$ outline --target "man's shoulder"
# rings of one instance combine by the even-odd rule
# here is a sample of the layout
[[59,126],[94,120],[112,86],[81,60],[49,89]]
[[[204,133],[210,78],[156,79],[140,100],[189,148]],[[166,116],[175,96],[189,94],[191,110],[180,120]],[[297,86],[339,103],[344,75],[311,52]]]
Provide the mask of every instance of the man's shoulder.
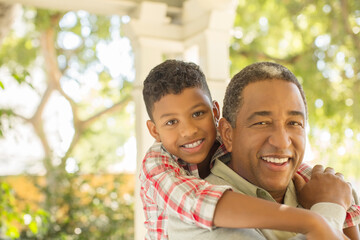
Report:
[[[224,178],[225,173],[224,172],[224,168],[228,168],[228,166],[222,162],[221,158],[217,158],[213,163],[214,164],[210,174],[205,178],[205,180],[212,184],[217,185],[230,185],[231,187],[231,184],[227,181]],[[222,156],[223,160],[224,159],[228,156]],[[225,172],[227,172],[226,170]]]
[[216,175],[212,173],[211,173],[204,179],[208,182],[215,185],[229,185],[229,183],[225,181],[225,180]]

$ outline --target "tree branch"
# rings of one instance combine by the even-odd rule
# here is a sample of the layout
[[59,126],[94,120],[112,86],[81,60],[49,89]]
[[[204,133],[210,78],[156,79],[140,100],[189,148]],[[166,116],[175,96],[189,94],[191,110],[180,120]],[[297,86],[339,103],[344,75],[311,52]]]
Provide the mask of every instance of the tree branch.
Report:
[[[350,35],[353,42],[355,46],[355,49],[359,50],[360,48],[360,38],[352,31],[351,26],[349,20],[349,8],[347,0],[340,0],[341,6],[341,13],[342,19],[344,26],[346,32]],[[356,51],[357,59],[360,59],[360,55],[359,51]]]
[[79,121],[75,129],[75,134],[69,147],[65,155],[62,159],[62,163],[60,164],[64,165],[66,160],[69,156],[76,145],[80,139],[81,136],[83,132],[89,128],[93,122],[94,122],[105,115],[113,113],[120,110],[126,106],[131,100],[132,99],[130,95],[126,95],[122,100],[115,104],[111,107],[103,110],[83,121]]

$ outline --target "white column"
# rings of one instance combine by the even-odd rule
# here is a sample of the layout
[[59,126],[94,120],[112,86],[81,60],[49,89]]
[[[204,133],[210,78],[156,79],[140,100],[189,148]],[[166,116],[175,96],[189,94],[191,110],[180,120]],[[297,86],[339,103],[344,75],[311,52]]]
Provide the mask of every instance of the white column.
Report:
[[141,200],[139,196],[139,187],[138,176],[141,163],[147,149],[154,141],[148,132],[146,125],[148,118],[142,96],[142,90],[143,82],[151,69],[158,64],[164,61],[168,57],[178,56],[188,61],[192,61],[199,64],[203,70],[208,80],[209,86],[214,98],[222,103],[223,97],[227,83],[229,79],[229,44],[230,36],[229,32],[232,27],[236,8],[236,1],[232,0],[189,0],[184,2],[182,12],[181,21],[173,24],[171,19],[167,16],[167,6],[165,3],[146,1],[141,2],[138,8],[131,17],[130,21],[124,28],[125,35],[130,38],[135,55],[135,62],[136,76],[133,94],[135,103],[137,151],[137,164],[135,198],[135,240],[143,240],[145,231],[143,223],[144,218]]
[[135,104],[135,130],[137,146],[137,160],[135,188],[135,212],[134,214],[135,218],[134,222],[135,234],[134,239],[139,240],[143,240],[145,235],[144,222],[145,219],[139,192],[140,188],[140,184],[138,179],[141,162],[145,154],[148,147],[152,144],[154,140],[148,132],[145,121],[149,119],[146,110],[145,105],[143,101],[142,94],[142,81],[144,80],[151,68],[162,61],[162,55],[160,49],[151,48],[142,46],[144,47],[139,47],[135,50],[134,48],[135,55],[136,79],[134,88],[133,93],[133,97]]
[[135,114],[136,118],[135,126],[137,145],[137,164],[135,194],[135,240],[143,240],[145,235],[143,206],[139,196],[140,184],[138,180],[139,168],[147,150],[152,144],[154,140],[148,132],[145,122],[149,119],[142,96],[143,82],[151,69],[163,61],[165,56],[183,52],[183,45],[177,39],[181,36],[180,27],[169,24],[170,20],[166,15],[167,11],[167,5],[163,3],[144,1],[140,5],[128,24],[124,28],[125,35],[130,38],[135,56],[135,64],[136,76],[134,85],[133,96],[135,104]]
[[214,100],[217,100],[222,107],[223,98],[227,84],[230,78],[229,73],[229,60],[230,32],[232,28],[236,12],[237,1],[231,0],[189,0],[184,3],[183,15],[184,33],[186,36],[184,45],[186,49],[197,48],[199,58],[197,63],[200,65],[207,78],[208,84]]

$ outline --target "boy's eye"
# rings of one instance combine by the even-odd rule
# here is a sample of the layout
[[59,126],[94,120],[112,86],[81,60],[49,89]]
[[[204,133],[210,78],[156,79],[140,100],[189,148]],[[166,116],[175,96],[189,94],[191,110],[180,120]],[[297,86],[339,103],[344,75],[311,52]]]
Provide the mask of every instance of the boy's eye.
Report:
[[199,111],[194,113],[193,112],[192,117],[194,117],[195,118],[200,116],[204,114],[204,112],[203,111]]
[[177,120],[170,120],[166,122],[165,125],[170,126],[171,126],[177,123]]

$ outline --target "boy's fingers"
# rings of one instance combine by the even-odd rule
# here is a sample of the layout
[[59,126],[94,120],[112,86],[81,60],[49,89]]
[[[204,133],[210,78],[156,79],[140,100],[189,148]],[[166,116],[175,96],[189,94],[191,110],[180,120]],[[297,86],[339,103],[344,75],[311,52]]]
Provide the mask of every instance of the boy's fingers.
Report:
[[311,176],[312,175],[316,173],[323,173],[324,171],[324,167],[321,165],[315,165],[312,170]]
[[340,179],[344,180],[344,178],[343,174],[342,174],[338,172],[336,174],[334,174],[340,178]]
[[335,170],[333,168],[329,167],[327,167],[324,171],[324,173],[329,173],[334,175],[335,174]]
[[297,173],[295,173],[293,177],[294,184],[296,189],[298,192],[301,191],[301,190],[304,186],[306,183],[306,182],[302,176]]

